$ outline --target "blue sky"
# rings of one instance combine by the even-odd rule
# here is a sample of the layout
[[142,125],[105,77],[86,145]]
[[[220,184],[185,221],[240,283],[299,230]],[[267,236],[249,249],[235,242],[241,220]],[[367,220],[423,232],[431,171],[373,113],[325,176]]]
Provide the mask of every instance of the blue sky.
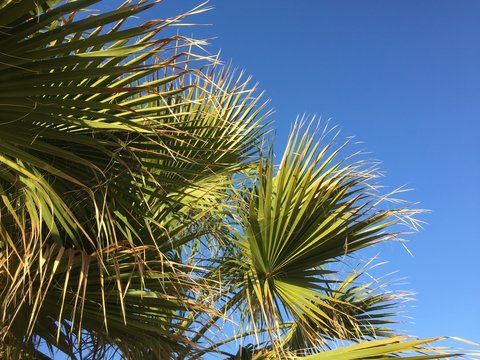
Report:
[[[208,26],[182,29],[183,34],[199,37],[216,37],[208,48],[213,54],[221,49],[223,59],[252,75],[271,100],[277,132],[277,145],[283,146],[289,129],[298,114],[319,115],[339,125],[344,136],[352,135],[366,143],[362,147],[382,162],[381,168],[387,173],[383,183],[392,189],[404,185],[415,190],[405,195],[406,199],[420,202],[419,206],[432,211],[421,218],[428,223],[421,232],[408,238],[412,257],[396,243],[380,247],[381,259],[390,261],[384,271],[400,270],[395,276],[409,279],[406,288],[417,291],[416,301],[408,305],[409,315],[415,319],[414,323],[401,325],[411,334],[419,336],[453,335],[479,342],[480,309],[478,305],[480,294],[479,268],[480,236],[478,228],[480,211],[480,144],[478,137],[480,130],[480,2],[475,0],[407,0],[300,0],[296,1],[254,0],[231,1],[211,0],[208,5],[215,6],[214,10],[192,18],[196,22],[212,24]],[[191,0],[181,2],[169,0],[155,9],[155,17],[188,9],[199,3]]]

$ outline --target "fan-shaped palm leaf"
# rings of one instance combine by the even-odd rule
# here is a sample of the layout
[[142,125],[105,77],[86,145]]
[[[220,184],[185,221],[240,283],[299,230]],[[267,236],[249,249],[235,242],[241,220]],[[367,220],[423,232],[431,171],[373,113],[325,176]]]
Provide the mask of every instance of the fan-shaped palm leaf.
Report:
[[[296,330],[310,335],[318,341],[324,338],[360,338],[371,335],[372,328],[363,323],[369,307],[381,303],[380,308],[387,307],[388,298],[362,293],[360,288],[346,286],[353,280],[346,278],[346,283],[335,288],[336,279],[331,276],[333,271],[327,267],[330,262],[368,246],[393,237],[397,234],[387,231],[395,223],[408,221],[416,211],[407,208],[385,209],[380,208],[381,198],[374,195],[376,171],[360,161],[354,162],[339,156],[343,147],[333,150],[329,144],[322,148],[315,135],[300,134],[300,125],[292,133],[287,149],[277,172],[275,172],[270,158],[261,163],[257,179],[245,205],[239,204],[239,221],[244,232],[237,234],[242,251],[237,267],[244,270],[239,274],[245,301],[249,303],[249,317],[259,320],[259,327],[278,327],[283,323],[282,318],[294,318]],[[346,309],[357,309],[355,315]]]

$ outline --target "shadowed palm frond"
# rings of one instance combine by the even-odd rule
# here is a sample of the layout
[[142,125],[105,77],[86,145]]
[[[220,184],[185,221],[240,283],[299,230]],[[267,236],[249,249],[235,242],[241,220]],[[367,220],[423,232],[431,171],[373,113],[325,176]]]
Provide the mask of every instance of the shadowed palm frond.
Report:
[[208,288],[201,279],[192,283],[192,267],[170,267],[168,259],[177,249],[209,232],[210,226],[199,226],[212,216],[225,195],[219,184],[228,184],[235,173],[247,166],[258,150],[257,144],[263,133],[261,107],[247,81],[211,67],[213,59],[191,52],[200,42],[179,36],[158,37],[168,26],[203,10],[197,9],[173,19],[149,21],[134,27],[124,26],[125,20],[155,5],[155,1],[126,2],[115,10],[98,15],[85,15],[84,8],[99,1],[82,0],[74,2],[29,1],[3,3],[0,45],[4,50],[0,55],[0,143],[1,273],[2,333],[17,339],[40,338],[68,353],[72,341],[69,335],[76,334],[77,348],[86,333],[105,334],[103,344],[116,344],[127,354],[170,354],[178,350],[188,339],[174,333],[188,312],[213,310],[202,307],[195,295]]

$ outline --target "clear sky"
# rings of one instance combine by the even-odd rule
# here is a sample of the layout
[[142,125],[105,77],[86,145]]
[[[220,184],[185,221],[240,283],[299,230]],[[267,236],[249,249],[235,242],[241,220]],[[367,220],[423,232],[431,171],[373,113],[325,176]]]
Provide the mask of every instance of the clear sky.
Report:
[[[422,217],[427,223],[420,233],[409,237],[413,258],[396,243],[380,248],[382,260],[390,260],[387,270],[398,269],[397,277],[407,277],[407,288],[415,290],[417,300],[409,305],[409,313],[416,321],[401,327],[418,336],[453,335],[480,342],[478,327],[480,322],[480,230],[480,140],[480,0],[296,0],[244,0],[240,1],[212,0],[207,4],[215,7],[213,11],[192,18],[196,22],[212,24],[207,27],[182,29],[184,34],[200,37],[216,37],[207,49],[213,53],[221,49],[223,58],[254,77],[271,100],[279,146],[284,144],[288,130],[298,114],[320,115],[339,125],[344,136],[355,135],[381,164],[386,176],[382,183],[393,188],[403,185],[416,189],[404,197],[433,212]],[[198,1],[167,1],[154,10],[159,17],[193,7]]]

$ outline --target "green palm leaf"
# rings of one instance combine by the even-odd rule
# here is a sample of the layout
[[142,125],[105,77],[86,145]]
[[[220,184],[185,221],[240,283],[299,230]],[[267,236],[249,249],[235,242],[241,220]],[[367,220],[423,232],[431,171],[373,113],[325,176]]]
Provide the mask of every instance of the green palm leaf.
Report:
[[[293,317],[297,322],[296,326],[304,327],[306,332],[312,332],[311,322],[316,323],[315,328],[325,337],[341,338],[340,334],[353,334],[354,327],[359,337],[369,335],[365,328],[353,318],[347,321],[348,316],[342,308],[356,307],[356,297],[348,297],[348,291],[341,286],[332,292],[330,286],[336,282],[327,264],[339,258],[353,253],[367,246],[392,238],[398,234],[385,231],[396,223],[409,220],[416,211],[409,209],[382,209],[379,205],[381,201],[372,194],[374,187],[375,169],[370,168],[360,161],[350,162],[338,158],[342,148],[332,150],[330,145],[321,148],[314,135],[301,135],[298,126],[292,133],[289,144],[276,174],[270,158],[260,165],[258,179],[248,199],[248,211],[240,211],[240,224],[246,232],[238,235],[242,251],[242,267],[244,271],[244,291],[251,308],[251,316],[268,323],[271,318]],[[344,321],[338,323],[338,316],[344,317]],[[385,297],[379,303],[384,303]]]
[[441,338],[434,338],[419,340],[410,340],[404,337],[394,337],[386,339],[370,341],[344,347],[317,354],[304,357],[304,359],[311,360],[322,360],[333,359],[344,360],[377,359],[388,359],[397,358],[400,353],[402,358],[411,360],[430,359],[448,358],[460,356],[458,354],[450,353],[432,348],[422,346],[435,341],[441,340]]

